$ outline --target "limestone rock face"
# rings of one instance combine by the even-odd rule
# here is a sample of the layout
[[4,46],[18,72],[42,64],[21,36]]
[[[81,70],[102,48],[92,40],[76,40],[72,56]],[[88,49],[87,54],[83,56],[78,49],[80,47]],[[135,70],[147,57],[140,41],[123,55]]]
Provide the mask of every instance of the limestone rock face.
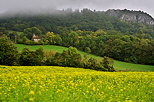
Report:
[[154,19],[148,14],[141,11],[131,11],[124,9],[126,10],[117,10],[111,9],[113,10],[109,9],[111,10],[106,11],[106,15],[111,16],[117,17],[118,18],[124,21],[128,21],[142,23],[150,25],[154,25]]

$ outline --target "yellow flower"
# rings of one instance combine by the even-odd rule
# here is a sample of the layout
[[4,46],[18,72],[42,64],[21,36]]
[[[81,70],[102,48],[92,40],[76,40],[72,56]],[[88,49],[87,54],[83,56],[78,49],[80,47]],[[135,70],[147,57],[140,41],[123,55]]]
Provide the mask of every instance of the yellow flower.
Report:
[[125,102],[132,102],[132,100],[125,100]]
[[29,93],[30,95],[34,95],[34,91],[30,91]]
[[123,89],[120,89],[120,91],[123,91]]
[[93,87],[93,91],[96,91],[96,87]]
[[34,101],[34,98],[29,98],[29,101],[32,102]]

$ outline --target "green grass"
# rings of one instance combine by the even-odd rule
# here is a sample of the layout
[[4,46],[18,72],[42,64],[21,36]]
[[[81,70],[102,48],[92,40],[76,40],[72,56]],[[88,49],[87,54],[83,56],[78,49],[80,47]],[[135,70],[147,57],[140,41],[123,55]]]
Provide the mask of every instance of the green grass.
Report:
[[131,71],[154,71],[154,66],[150,65],[146,65],[136,64],[128,63],[120,61],[114,60],[114,66],[116,70],[120,70]]
[[154,72],[128,72],[130,73],[122,72],[104,72],[91,70],[87,69],[77,68],[73,68],[53,66],[0,66],[0,80],[1,78],[0,87],[0,102],[153,102],[154,100],[153,94],[154,90],[153,86]]
[[[114,67],[118,72],[118,70],[127,71],[154,71],[154,66],[146,65],[136,64],[128,63],[120,61],[114,60]],[[67,50],[68,48],[60,46],[50,45],[42,45],[44,46],[38,45],[32,46],[28,45],[16,44],[17,47],[19,51],[22,51],[23,48],[28,47],[32,50],[36,50],[38,48],[43,47],[44,49],[44,50],[48,51],[53,50],[55,52],[62,52],[63,50]],[[101,59],[101,57],[90,54],[88,54],[84,52],[80,51],[80,52],[82,55],[85,54],[89,56],[89,57],[93,57],[96,58]]]
[[46,51],[54,50],[53,51],[61,53],[63,50],[67,50],[68,48],[60,46],[50,45],[34,45],[36,46],[32,45],[33,46],[29,45],[17,44],[16,45],[18,49],[18,51],[22,51],[23,48],[27,47],[34,51],[39,48],[42,47],[44,47],[42,48]]

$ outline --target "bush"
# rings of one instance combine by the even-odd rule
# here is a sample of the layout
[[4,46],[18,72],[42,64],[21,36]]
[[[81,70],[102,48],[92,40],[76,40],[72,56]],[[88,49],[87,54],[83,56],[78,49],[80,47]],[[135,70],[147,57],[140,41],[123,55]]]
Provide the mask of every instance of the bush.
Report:
[[35,51],[30,51],[30,49],[28,48],[24,48],[22,52],[21,53],[19,60],[20,61],[20,65],[27,66],[35,66],[44,65],[43,58],[44,60],[44,53],[43,48],[40,48]]
[[107,70],[108,71],[112,72],[116,70],[113,68],[113,60],[105,56],[102,61],[101,63]]
[[103,61],[102,62],[98,60],[93,58],[89,58],[86,56],[81,56],[81,55],[76,48],[72,47],[68,47],[70,48],[67,50],[65,50],[61,53],[57,53],[53,56],[47,58],[46,63],[46,65],[62,66],[67,67],[77,67],[81,68],[90,69],[102,71],[115,71],[111,62],[113,61],[107,57],[104,57]]
[[0,65],[18,65],[18,50],[17,49],[10,40],[6,37],[1,37],[0,40]]
[[65,50],[61,53],[57,53],[51,58],[47,60],[53,60],[51,61],[47,61],[52,63],[50,64],[52,65],[64,66],[71,67],[82,67],[82,61],[81,63],[82,59],[82,58],[80,54],[77,50],[76,48],[71,47],[67,50]]

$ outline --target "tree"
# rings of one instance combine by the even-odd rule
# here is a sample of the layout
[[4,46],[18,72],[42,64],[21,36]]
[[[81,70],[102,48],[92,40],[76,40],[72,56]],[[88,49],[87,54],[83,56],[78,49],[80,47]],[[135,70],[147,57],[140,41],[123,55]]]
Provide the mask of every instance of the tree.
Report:
[[43,33],[36,27],[31,27],[33,28],[28,28],[24,29],[24,33],[27,38],[30,39],[32,38],[33,34],[35,34],[39,36],[41,35],[39,34]]
[[81,62],[82,58],[80,54],[77,49],[73,47],[69,47],[69,49],[68,50],[64,50],[60,55],[59,53],[55,54],[54,59],[54,63],[58,65],[66,66],[73,67],[82,67],[82,66]]
[[107,68],[98,60],[91,57],[88,61],[87,65],[89,69],[97,70],[102,71],[109,71],[108,68]]
[[88,47],[86,47],[85,50],[85,52],[90,53],[91,53],[91,49]]
[[50,44],[55,44],[53,45],[57,44],[55,45],[60,45],[62,41],[61,37],[59,35],[55,35],[54,32],[47,32],[43,39],[44,42]]
[[103,65],[107,70],[107,71],[111,71],[111,72],[115,71],[113,67],[113,61],[109,58],[105,56],[103,59],[102,63]]
[[67,43],[69,39],[69,44],[74,47],[76,47],[79,43],[78,38],[78,34],[76,32],[72,31],[69,33],[68,34],[67,38],[66,36],[67,41],[66,41]]
[[35,61],[36,59],[35,63],[38,65],[43,65],[44,63],[44,51],[43,47],[39,47],[41,48],[36,49],[36,51],[34,52],[36,56],[35,59],[36,57]]
[[67,67],[83,67],[82,58],[81,54],[79,53],[77,49],[73,47],[69,47],[69,49],[67,50],[65,50],[61,53],[57,53],[53,56],[51,56],[51,57],[47,59],[46,63],[48,64],[46,65],[55,65]]
[[17,40],[18,36],[17,32],[11,32],[9,35],[11,41],[14,41],[12,42],[17,43]]
[[100,29],[96,31],[95,34],[96,36],[105,35],[108,33],[104,31],[105,30]]
[[43,48],[40,48],[35,51],[30,51],[30,49],[28,48],[24,48],[21,53],[19,60],[20,61],[20,65],[27,66],[34,66],[43,65],[43,63],[44,53]]
[[0,27],[0,36],[3,36],[1,35],[6,34],[7,30],[6,32],[6,28],[2,27]]
[[25,35],[22,40],[22,43],[26,44],[30,44],[31,43],[31,39],[30,41]]
[[26,66],[30,66],[35,64],[34,52],[32,50],[31,52],[29,48],[24,48],[22,51],[19,59],[20,65]]
[[1,37],[0,40],[0,65],[17,65],[18,63],[18,50],[17,49],[10,40],[6,37]]
[[26,27],[27,29],[27,25],[25,24],[15,24],[12,29],[16,31],[20,31],[21,33]]

